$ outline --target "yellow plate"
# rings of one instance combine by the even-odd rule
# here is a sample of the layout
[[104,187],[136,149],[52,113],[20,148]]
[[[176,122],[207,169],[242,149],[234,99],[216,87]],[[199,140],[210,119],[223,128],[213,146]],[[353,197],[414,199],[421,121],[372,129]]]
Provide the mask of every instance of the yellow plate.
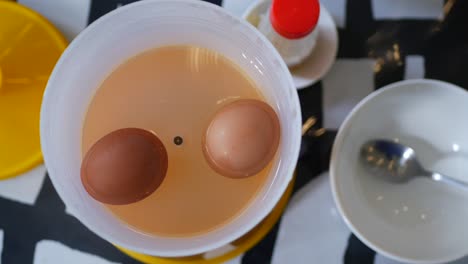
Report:
[[39,120],[42,97],[48,78],[54,66],[67,44],[65,38],[44,18],[30,9],[13,2],[0,0],[0,180],[15,176],[39,164],[42,160],[39,135]]
[[203,258],[203,255],[199,255],[187,257],[175,258],[165,258],[146,255],[131,251],[117,246],[117,248],[129,256],[137,260],[147,264],[219,264],[228,261],[249,250],[264,238],[277,222],[285,209],[291,195],[294,184],[295,176],[296,176],[294,172],[294,176],[288,187],[282,197],[269,215],[253,229],[242,237],[233,242],[236,247],[235,249],[223,255],[208,260]]

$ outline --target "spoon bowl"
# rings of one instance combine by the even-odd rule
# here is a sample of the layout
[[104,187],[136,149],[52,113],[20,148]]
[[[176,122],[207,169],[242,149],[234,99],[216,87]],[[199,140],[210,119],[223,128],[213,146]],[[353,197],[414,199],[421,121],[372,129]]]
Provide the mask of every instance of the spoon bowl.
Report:
[[363,145],[360,152],[360,160],[368,170],[379,175],[392,182],[406,182],[414,175],[418,174],[422,168],[421,167],[416,159],[415,152],[411,149],[399,144],[393,144],[393,142],[382,140],[372,140]]
[[455,186],[468,189],[468,184],[462,181],[442,175],[441,173],[435,172],[431,172],[423,168],[417,158],[416,153],[413,149],[400,143],[388,140],[381,139],[379,140],[371,140],[365,143],[361,148],[360,155],[360,159],[367,169],[372,172],[381,176],[387,180],[394,182],[406,182],[415,177],[421,176],[424,177],[429,177],[435,181],[439,181],[445,183]]

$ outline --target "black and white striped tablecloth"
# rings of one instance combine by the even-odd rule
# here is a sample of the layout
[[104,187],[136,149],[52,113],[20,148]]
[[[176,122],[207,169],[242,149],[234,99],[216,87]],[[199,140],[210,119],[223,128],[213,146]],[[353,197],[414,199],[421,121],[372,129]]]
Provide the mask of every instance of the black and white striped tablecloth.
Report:
[[[356,103],[371,92],[385,85],[399,80],[425,77],[447,81],[468,88],[468,0],[321,0],[336,20],[340,38],[338,58],[330,72],[317,84],[299,91],[304,119],[314,116],[318,121],[315,127],[325,133],[308,134],[303,141],[295,190],[289,206],[281,220],[261,243],[248,252],[233,260],[228,264],[253,264],[272,263],[306,264],[310,263],[331,264],[395,264],[399,263],[375,253],[360,242],[345,226],[334,205],[329,185],[328,168],[331,148],[337,129],[347,114]],[[52,186],[44,167],[40,166],[20,177],[0,182],[0,264],[53,264],[57,263],[82,264],[138,263],[92,233],[68,212]],[[111,10],[134,1],[130,0],[17,0],[21,3],[43,14],[71,40],[90,23]],[[211,0],[214,4],[222,5],[230,12],[239,16],[253,0]],[[468,257],[453,263],[468,264]]]

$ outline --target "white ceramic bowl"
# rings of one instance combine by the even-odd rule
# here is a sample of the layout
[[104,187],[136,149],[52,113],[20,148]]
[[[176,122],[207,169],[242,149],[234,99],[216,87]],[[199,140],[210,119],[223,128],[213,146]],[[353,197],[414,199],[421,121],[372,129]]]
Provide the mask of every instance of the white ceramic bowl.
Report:
[[423,178],[418,178],[406,184],[391,184],[366,172],[358,161],[360,147],[367,140],[378,138],[393,139],[412,147],[425,167],[460,179],[468,181],[468,94],[465,90],[445,82],[430,80],[411,80],[392,84],[373,93],[360,102],[346,119],[340,129],[333,148],[331,163],[331,183],[335,202],[350,229],[368,246],[388,257],[406,262],[417,263],[441,263],[457,259],[468,254],[468,192]]
[[[225,245],[249,231],[269,213],[283,194],[292,177],[298,156],[301,137],[301,116],[298,96],[288,69],[275,49],[264,37],[249,24],[226,13],[222,8],[200,1],[178,0],[161,0],[157,1],[143,1],[125,6],[104,16],[85,29],[70,45],[58,62],[50,78],[44,96],[41,114],[41,141],[45,162],[54,186],[66,205],[81,222],[104,239],[128,249],[146,254],[160,256],[186,256],[205,252]],[[161,46],[178,44],[192,44],[218,51],[238,65],[258,84],[267,100],[277,111],[281,124],[282,139],[278,151],[278,155],[265,186],[261,189],[256,198],[237,218],[220,228],[199,236],[183,238],[171,238],[146,235],[132,229],[117,219],[107,210],[88,195],[82,185],[80,179],[82,121],[86,113],[88,105],[99,85],[110,72],[129,58],[149,49]]]

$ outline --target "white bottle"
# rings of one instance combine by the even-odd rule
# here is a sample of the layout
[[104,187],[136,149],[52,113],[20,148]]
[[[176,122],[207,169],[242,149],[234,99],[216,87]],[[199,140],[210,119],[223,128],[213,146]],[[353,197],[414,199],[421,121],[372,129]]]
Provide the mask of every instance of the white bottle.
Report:
[[316,28],[319,19],[320,11],[320,5],[318,0],[273,0],[271,7],[269,9],[268,13],[260,15],[260,20],[258,28],[272,43],[276,48],[288,66],[292,67],[297,65],[304,61],[312,52],[316,43],[318,32]]

